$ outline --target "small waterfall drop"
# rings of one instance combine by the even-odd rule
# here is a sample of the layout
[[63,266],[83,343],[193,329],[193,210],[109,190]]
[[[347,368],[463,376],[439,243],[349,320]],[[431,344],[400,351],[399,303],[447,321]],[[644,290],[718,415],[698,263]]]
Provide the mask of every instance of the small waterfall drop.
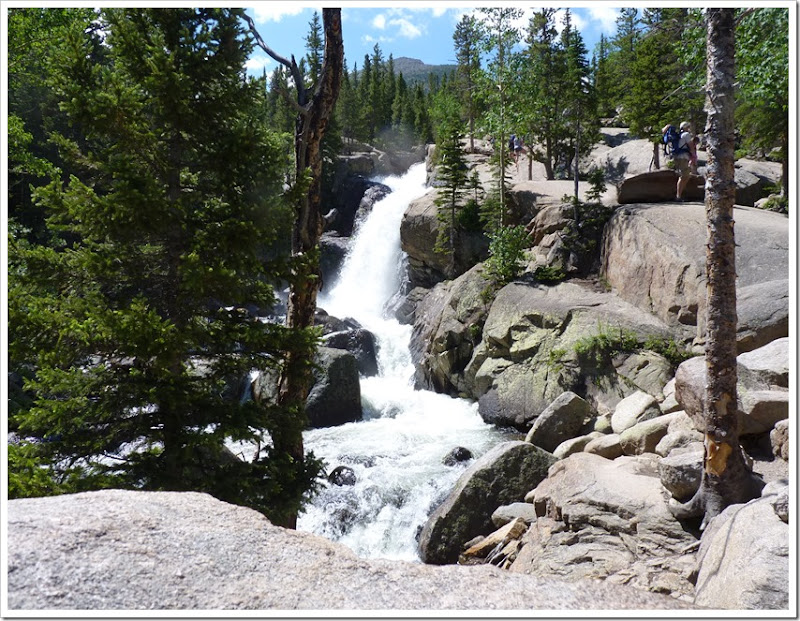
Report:
[[503,439],[502,433],[481,420],[475,403],[413,388],[414,367],[409,350],[411,326],[401,324],[384,310],[403,284],[405,256],[400,247],[400,222],[409,202],[425,194],[425,167],[419,163],[402,176],[382,180],[393,192],[377,203],[357,230],[335,286],[320,296],[319,306],[338,318],[352,317],[375,334],[378,341],[379,375],[360,379],[364,420],[335,427],[307,430],[304,434],[305,447],[327,462],[329,470],[343,464],[353,469],[358,480],[354,486],[327,486],[299,516],[298,528],[344,543],[361,557],[418,560],[416,537],[433,507],[447,494],[465,467],[443,465],[442,458],[455,446],[465,446],[477,457]]

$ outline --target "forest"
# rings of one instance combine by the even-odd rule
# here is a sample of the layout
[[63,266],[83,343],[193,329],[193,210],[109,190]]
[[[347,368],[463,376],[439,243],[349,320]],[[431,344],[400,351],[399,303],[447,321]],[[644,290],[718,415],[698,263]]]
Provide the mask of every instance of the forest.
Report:
[[[317,13],[298,49],[280,51],[301,58],[293,75],[289,67],[256,77],[247,76],[245,63],[258,42],[240,9],[11,8],[8,17],[8,110],[9,498],[20,498],[108,488],[205,491],[220,499],[258,509],[276,523],[289,524],[319,486],[324,464],[309,452],[295,450],[305,424],[302,401],[296,394],[271,402],[238,399],[236,380],[254,369],[307,377],[320,332],[311,325],[260,321],[258,311],[276,307],[280,289],[315,281],[318,252],[291,249],[295,217],[314,180],[297,167],[298,101],[325,77],[325,34]],[[321,196],[330,192],[334,160],[356,141],[392,151],[435,142],[450,215],[442,222],[441,248],[446,252],[460,226],[483,229],[499,248],[517,243],[504,218],[506,145],[512,133],[523,136],[532,160],[543,163],[548,180],[590,176],[576,165],[598,140],[601,124],[629,127],[632,135],[659,143],[663,124],[688,120],[698,130],[706,124],[706,54],[704,12],[693,8],[622,9],[615,34],[589,52],[568,11],[559,30],[556,9],[538,9],[523,32],[514,27],[518,9],[493,7],[462,18],[451,35],[458,68],[440,78],[408,83],[379,45],[359,62],[346,58],[334,89],[339,91],[321,143]],[[788,204],[789,154],[789,10],[782,8],[736,9],[736,155],[772,159],[783,163],[781,201]],[[475,140],[489,137],[496,145],[497,192],[475,199],[461,162]],[[245,441],[258,447],[251,461],[234,458],[225,444]]]

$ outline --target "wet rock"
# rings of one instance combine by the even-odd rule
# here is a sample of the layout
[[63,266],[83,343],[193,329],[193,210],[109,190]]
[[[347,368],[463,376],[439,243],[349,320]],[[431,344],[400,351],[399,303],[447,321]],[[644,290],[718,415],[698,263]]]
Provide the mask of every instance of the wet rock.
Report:
[[457,447],[453,449],[443,458],[442,463],[447,466],[453,466],[459,463],[462,463],[473,458],[472,452],[463,447]]
[[362,328],[358,328],[329,333],[322,338],[322,343],[327,347],[348,351],[355,357],[359,374],[364,377],[371,377],[378,374],[377,350],[377,341],[374,333]]
[[355,357],[347,351],[319,346],[316,360],[317,366],[313,372],[314,383],[306,400],[306,412],[310,427],[328,427],[361,420],[363,415],[362,411],[358,367]]
[[709,608],[739,610],[786,610],[789,604],[789,526],[776,514],[769,496],[760,498],[743,505],[731,505],[711,521],[704,532],[697,557],[698,571],[696,586],[695,603]]
[[524,440],[552,453],[559,444],[578,435],[591,413],[590,405],[583,399],[570,390],[561,394],[545,408],[535,420],[532,427]]
[[357,480],[355,472],[352,468],[345,466],[338,466],[329,473],[327,478],[330,483],[339,486],[351,486],[355,485]]
[[419,543],[420,556],[424,563],[439,564],[456,563],[463,543],[478,535],[486,535],[494,530],[490,516],[498,506],[522,500],[526,492],[546,477],[548,467],[556,461],[551,454],[521,440],[500,444],[474,462],[461,476],[453,489],[442,504],[435,509],[423,528]]

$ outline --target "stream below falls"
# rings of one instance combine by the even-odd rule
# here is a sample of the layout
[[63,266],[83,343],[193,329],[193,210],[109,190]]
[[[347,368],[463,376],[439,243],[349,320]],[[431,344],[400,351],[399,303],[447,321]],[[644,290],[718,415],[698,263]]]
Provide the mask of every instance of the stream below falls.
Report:
[[400,246],[400,222],[410,202],[426,193],[424,164],[416,164],[403,176],[381,179],[393,192],[376,204],[366,218],[359,223],[336,283],[326,292],[320,292],[319,306],[338,318],[351,317],[375,334],[378,344],[379,376],[360,379],[364,420],[333,427],[307,430],[304,434],[305,447],[327,463],[328,472],[340,464],[353,468],[358,481],[352,486],[327,485],[298,518],[298,530],[312,532],[348,546],[361,557],[419,561],[416,538],[431,511],[441,502],[470,462],[447,467],[441,461],[455,447],[462,446],[470,450],[476,458],[509,436],[481,420],[476,403],[413,388],[414,367],[409,349],[412,326],[400,324],[386,309],[394,307],[405,279],[405,257]]

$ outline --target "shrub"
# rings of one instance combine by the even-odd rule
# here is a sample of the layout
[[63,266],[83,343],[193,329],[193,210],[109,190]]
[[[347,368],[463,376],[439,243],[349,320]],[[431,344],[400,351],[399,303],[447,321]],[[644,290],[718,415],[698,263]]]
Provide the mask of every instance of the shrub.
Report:
[[525,257],[525,250],[528,244],[528,233],[522,225],[500,227],[495,233],[490,235],[489,258],[486,262],[486,271],[489,278],[495,285],[501,287],[510,282],[521,274],[523,269],[522,261]]

